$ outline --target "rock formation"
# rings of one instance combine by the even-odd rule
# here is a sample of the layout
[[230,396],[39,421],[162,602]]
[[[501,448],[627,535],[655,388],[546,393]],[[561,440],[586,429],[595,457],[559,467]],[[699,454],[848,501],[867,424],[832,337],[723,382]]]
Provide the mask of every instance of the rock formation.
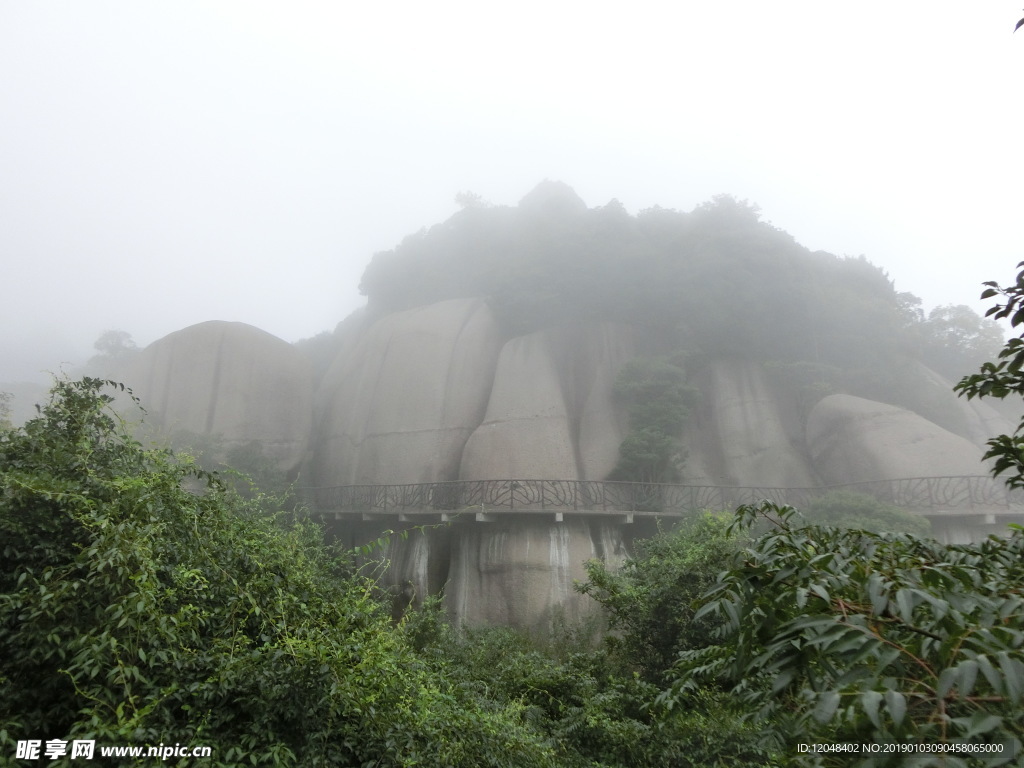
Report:
[[637,353],[632,328],[604,323],[593,327],[569,326],[546,330],[508,340],[500,352],[484,418],[467,443],[459,479],[493,479],[502,477],[532,479],[604,479],[614,467],[626,425],[623,415],[613,402],[612,387],[619,368]]
[[[134,362],[130,382],[162,428],[216,435],[230,444],[258,439],[283,468],[301,468],[302,484],[316,486],[431,483],[458,480],[516,479],[601,480],[614,468],[629,421],[613,390],[618,371],[634,356],[666,353],[638,327],[614,323],[568,324],[507,338],[484,299],[453,299],[349,324],[314,398],[310,368],[290,344],[240,323],[204,322],[153,343]],[[907,409],[844,394],[828,395],[803,416],[792,393],[766,375],[760,363],[736,359],[710,359],[691,378],[701,397],[680,437],[686,457],[683,481],[693,485],[803,487],[912,476],[983,474],[980,445],[1000,420],[993,413],[951,399],[955,412],[944,416],[944,428]],[[453,619],[466,623],[504,623],[541,630],[560,617],[570,621],[584,617],[594,604],[572,591],[573,580],[584,578],[583,562],[595,556],[619,563],[628,551],[620,521],[548,513],[490,522],[464,522],[392,538],[387,554],[392,566],[385,577],[401,603],[443,590]],[[331,529],[350,545],[377,538],[386,527],[412,525],[391,519],[379,521],[338,520]],[[920,378],[937,393],[925,408],[945,407],[935,373]]]
[[[765,488],[799,488],[921,476],[986,474],[981,458],[987,438],[1014,430],[989,404],[959,400],[946,380],[920,362],[951,341],[914,314],[884,272],[866,261],[810,251],[759,217],[756,207],[723,195],[689,213],[654,208],[632,217],[618,201],[593,210],[565,183],[546,180],[513,207],[471,203],[452,217],[372,257],[361,282],[368,304],[334,330],[293,346],[243,323],[203,322],[153,343],[115,373],[141,397],[153,423],[167,433],[187,432],[227,448],[255,443],[302,486],[324,490],[322,509],[342,509],[330,530],[349,547],[375,540],[392,527],[385,578],[401,604],[444,590],[451,615],[460,623],[508,623],[538,629],[558,619],[580,619],[593,604],[571,590],[588,557],[622,560],[640,512],[657,512],[669,497],[720,507],[758,499]],[[495,492],[517,500],[515,515],[487,514],[487,500],[466,490],[488,480],[513,480]],[[597,484],[611,476],[672,477],[678,471],[687,489]],[[411,497],[424,514],[457,519],[425,530],[395,511]],[[560,496],[590,514],[554,511],[549,501]]]
[[827,485],[885,479],[971,475],[983,474],[982,450],[970,441],[946,430],[905,409],[853,396],[837,394],[823,398],[812,410],[807,425],[807,441],[815,469]]
[[344,350],[326,375],[317,398],[317,430],[315,449],[308,472],[316,486],[420,483],[458,479],[463,449],[468,438],[481,422],[494,376],[494,367],[502,342],[490,308],[479,299],[455,300],[388,315],[369,327],[351,350]]
[[308,447],[312,415],[312,378],[309,363],[291,344],[245,323],[210,321],[185,328],[152,343],[132,363],[124,377],[150,413],[149,422],[168,434],[185,432],[219,438],[224,448],[256,441],[281,470],[296,471],[304,459]]
[[619,527],[574,517],[561,523],[497,523],[468,526],[455,537],[450,560],[449,583],[446,592],[450,613],[457,622],[512,625],[542,632],[559,620],[575,623],[593,613],[592,601],[574,592],[573,581],[585,579],[584,561],[599,557],[612,565],[619,565],[627,554]]
[[787,487],[810,487],[818,484],[802,444],[796,411],[783,393],[770,385],[761,366],[749,361],[722,360],[712,362],[698,380],[702,398],[693,425],[685,431],[684,441],[688,454],[686,483],[702,485]]

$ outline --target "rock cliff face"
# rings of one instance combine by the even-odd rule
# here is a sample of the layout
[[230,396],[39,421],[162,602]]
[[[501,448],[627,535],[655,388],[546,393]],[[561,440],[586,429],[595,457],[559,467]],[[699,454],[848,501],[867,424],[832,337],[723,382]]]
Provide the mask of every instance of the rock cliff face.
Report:
[[458,479],[464,444],[482,419],[494,377],[494,367],[502,342],[490,309],[480,300],[454,300],[386,316],[367,329],[351,350],[344,350],[326,375],[317,398],[317,435],[309,470],[314,486],[419,483]]
[[884,479],[982,474],[981,448],[905,409],[848,395],[832,395],[821,400],[811,412],[807,426],[807,443],[819,476],[828,484],[834,484]]
[[245,323],[208,321],[177,331],[146,347],[124,376],[151,414],[150,420],[168,434],[183,432],[220,437],[225,448],[257,441],[265,453],[283,470],[296,471],[304,459],[308,447],[312,417],[312,375],[308,361],[289,343]]
[[953,382],[919,363],[916,367],[920,384],[919,395],[922,403],[918,410],[920,416],[933,421],[940,426],[964,437],[981,446],[994,435],[1011,433],[1016,426],[998,413],[988,402],[957,397],[953,390]]
[[702,485],[789,487],[810,487],[818,484],[800,436],[798,415],[785,393],[770,385],[760,365],[745,361],[723,360],[712,362],[698,379],[701,397],[694,424],[685,430],[684,443],[688,452],[685,482]]
[[[613,468],[629,422],[613,391],[617,373],[633,356],[663,353],[639,328],[610,323],[560,326],[513,338],[505,338],[486,301],[457,299],[390,314],[349,328],[315,394],[310,368],[290,344],[238,323],[202,323],[155,342],[136,360],[130,382],[161,426],[219,436],[233,443],[259,439],[283,468],[299,468],[303,485],[410,484],[453,480],[518,479],[602,480]],[[691,379],[701,396],[680,438],[686,455],[684,483],[714,485],[803,487],[899,477],[983,473],[980,443],[1006,426],[994,413],[953,399],[941,426],[909,410],[848,395],[831,395],[802,415],[795,396],[770,379],[758,363],[721,358],[707,363]],[[505,623],[540,629],[558,618],[579,619],[593,608],[571,589],[573,580],[583,578],[583,562],[597,556],[616,563],[628,554],[620,523],[568,516],[561,523],[548,517],[458,524],[391,541],[388,579],[401,599],[416,600],[444,589],[451,616],[462,623]],[[349,544],[375,537],[391,522],[336,522],[335,531]],[[939,408],[945,382],[926,370],[920,379],[936,391],[929,408]]]
[[627,423],[613,401],[612,387],[619,368],[636,354],[637,345],[631,328],[602,323],[594,327],[570,326],[547,330],[512,339],[504,345],[499,356],[485,416],[468,441],[461,466],[460,479],[493,479],[501,477],[539,479],[603,479],[614,468]]
[[500,624],[523,627],[542,632],[558,620],[575,622],[592,614],[591,600],[574,592],[573,581],[585,579],[583,562],[598,557],[613,565],[619,565],[627,554],[618,527],[576,518],[560,523],[507,524],[482,524],[466,528],[453,542],[447,594],[450,613],[457,622]]

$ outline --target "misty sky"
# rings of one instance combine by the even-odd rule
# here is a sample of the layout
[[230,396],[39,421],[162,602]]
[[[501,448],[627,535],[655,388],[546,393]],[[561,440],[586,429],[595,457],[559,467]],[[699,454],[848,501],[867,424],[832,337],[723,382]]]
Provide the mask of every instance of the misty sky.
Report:
[[3,296],[0,306],[0,381],[41,378],[39,371],[85,360],[104,329],[124,329],[141,345],[196,322],[213,319],[246,321],[292,342],[330,328],[362,303],[357,284],[371,255],[456,212],[455,194],[467,189],[496,204],[514,204],[543,178],[568,182],[591,207],[617,198],[633,213],[654,205],[686,211],[722,192],[759,204],[766,218],[812,249],[867,257],[926,304],[967,303],[979,310],[982,280],[1011,281],[1024,254],[1024,32],[1012,34],[1022,2],[814,1],[746,2],[389,2],[0,2],[0,244]]

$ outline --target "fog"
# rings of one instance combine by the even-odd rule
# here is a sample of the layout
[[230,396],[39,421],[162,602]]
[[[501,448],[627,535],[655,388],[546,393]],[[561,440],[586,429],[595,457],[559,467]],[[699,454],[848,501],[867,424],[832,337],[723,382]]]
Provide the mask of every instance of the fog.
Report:
[[1024,33],[1012,34],[1020,3],[870,2],[855,4],[807,2],[632,3],[489,4],[186,2],[159,5],[98,2],[20,3],[0,0],[0,227],[4,296],[0,309],[0,381],[45,380],[44,371],[83,362],[105,329],[124,329],[141,346],[179,328],[210,319],[246,321],[292,342],[330,328],[364,302],[357,287],[371,255],[456,212],[455,194],[469,190],[496,204],[514,204],[543,178],[564,180],[592,207],[616,198],[632,213],[655,205],[686,211],[722,192],[757,203],[766,218],[810,248],[866,257],[930,306],[952,303],[985,308],[977,299],[983,280],[1010,281],[1024,256],[1019,225],[1024,203],[1020,86],[1024,71]]

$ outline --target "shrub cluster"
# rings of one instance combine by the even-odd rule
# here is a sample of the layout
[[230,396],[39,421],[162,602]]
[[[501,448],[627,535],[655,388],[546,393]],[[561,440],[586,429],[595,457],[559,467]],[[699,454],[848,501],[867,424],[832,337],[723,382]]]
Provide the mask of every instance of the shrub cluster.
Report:
[[110,410],[105,381],[57,382],[52,399],[35,420],[0,437],[0,543],[0,753],[13,757],[17,740],[29,739],[91,739],[108,744],[188,743],[213,747],[214,765],[333,766],[543,766],[552,765],[551,750],[531,737],[513,701],[482,709],[444,678],[429,671],[397,633],[375,598],[374,584],[353,570],[348,559],[325,548],[319,530],[304,522],[283,520],[263,513],[265,498],[243,498],[187,458],[138,445]]

